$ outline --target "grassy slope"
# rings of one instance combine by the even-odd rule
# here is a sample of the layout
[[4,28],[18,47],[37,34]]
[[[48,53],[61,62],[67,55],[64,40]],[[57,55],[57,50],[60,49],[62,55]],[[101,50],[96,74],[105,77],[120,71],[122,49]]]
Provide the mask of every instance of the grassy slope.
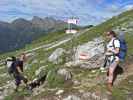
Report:
[[[101,35],[105,36],[103,34],[104,32],[109,30],[112,29],[116,28],[117,26],[121,26],[122,24],[126,22],[130,22],[129,18],[130,19],[133,20],[133,10],[129,11],[128,11],[116,17],[114,17],[111,19],[97,26],[92,28],[87,32],[86,32],[79,37],[75,39],[72,41],[67,42],[67,43],[60,46],[59,47],[66,48],[68,48],[66,49],[71,48],[72,45],[77,45],[90,41],[88,40],[92,40],[95,37],[101,36]],[[33,59],[28,61],[28,64],[30,64],[30,68],[26,71],[26,73],[29,78],[29,79],[33,79],[35,76],[34,77],[35,71],[35,70],[39,68],[40,66],[47,65],[52,66],[54,65],[50,65],[47,61],[47,57],[58,47],[54,48],[48,51],[45,51],[42,49],[36,51],[36,55],[35,58],[39,61],[35,64],[32,64]],[[41,45],[44,44],[50,43],[58,40],[61,38],[63,38],[67,36],[67,35],[63,33],[65,32],[61,32],[57,33],[52,33],[45,37],[40,38],[40,39],[35,41],[31,44],[26,46],[26,48],[19,50],[18,53],[22,52],[24,50],[30,49]],[[133,35],[132,35],[128,33],[127,32],[126,39],[128,43],[129,53],[129,55],[133,53],[133,44],[132,46],[133,40]],[[17,52],[12,52],[14,53],[5,54],[0,57],[5,57],[5,56],[14,54]],[[43,59],[44,63],[40,63],[40,61],[42,61]],[[50,67],[49,70],[53,69],[53,67]],[[51,80],[50,81],[52,84]],[[121,20],[122,19],[124,20]]]

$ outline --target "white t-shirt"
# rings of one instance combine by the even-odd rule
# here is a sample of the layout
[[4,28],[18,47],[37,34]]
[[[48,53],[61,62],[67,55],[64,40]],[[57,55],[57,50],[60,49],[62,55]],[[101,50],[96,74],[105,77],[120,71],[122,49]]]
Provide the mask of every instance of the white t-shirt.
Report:
[[[114,38],[113,37],[107,45],[107,49],[115,50],[115,48],[120,48],[120,41],[118,39]],[[114,42],[114,43],[113,44],[113,42]]]
[[[116,49],[114,48],[120,48],[120,41],[118,39],[114,38],[112,38],[107,45],[107,51],[109,49],[113,51]],[[116,55],[115,57],[115,61],[118,61],[119,59]],[[113,56],[109,59],[113,60],[114,58],[113,57],[115,56]]]

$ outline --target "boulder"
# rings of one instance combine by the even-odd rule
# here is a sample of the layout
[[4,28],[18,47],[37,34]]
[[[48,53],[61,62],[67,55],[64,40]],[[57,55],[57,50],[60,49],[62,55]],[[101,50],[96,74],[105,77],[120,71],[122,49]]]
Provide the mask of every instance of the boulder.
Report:
[[79,66],[80,68],[91,69],[96,69],[102,67],[104,63],[104,57],[101,55],[97,55],[93,57],[89,60],[90,61],[84,62]]
[[75,53],[75,59],[74,57],[73,61],[68,62],[64,65],[68,67],[74,66],[75,67],[79,67],[89,69],[93,69],[98,68],[102,66],[104,62],[104,55],[103,57],[104,50],[104,46],[103,42],[104,42],[102,37],[98,37],[100,38],[95,38],[94,40],[84,44],[77,47],[77,49]]
[[65,80],[70,80],[72,77],[72,73],[66,69],[64,67],[63,69],[59,69],[57,72],[57,74],[62,76],[62,78],[63,76]]
[[53,62],[51,63],[57,64],[61,62],[63,60],[59,57],[61,57],[65,51],[64,49],[60,48],[57,49],[49,56],[48,61]]
[[98,37],[100,38],[96,38],[92,41],[89,41],[89,42],[82,45],[78,46],[75,54],[75,58],[74,61],[77,61],[82,60],[82,57],[84,61],[85,59],[88,60],[96,55],[104,53],[104,47],[103,42],[104,42],[102,37]]

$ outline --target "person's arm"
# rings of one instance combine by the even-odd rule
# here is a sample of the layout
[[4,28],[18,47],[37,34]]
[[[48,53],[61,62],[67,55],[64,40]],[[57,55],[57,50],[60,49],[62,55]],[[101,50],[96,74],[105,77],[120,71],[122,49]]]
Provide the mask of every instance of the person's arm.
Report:
[[114,51],[113,49],[112,51],[114,54],[118,54],[120,50],[121,49],[117,47],[117,49],[116,47]]
[[22,74],[23,73],[20,68],[21,67],[17,66],[17,69],[20,74]]

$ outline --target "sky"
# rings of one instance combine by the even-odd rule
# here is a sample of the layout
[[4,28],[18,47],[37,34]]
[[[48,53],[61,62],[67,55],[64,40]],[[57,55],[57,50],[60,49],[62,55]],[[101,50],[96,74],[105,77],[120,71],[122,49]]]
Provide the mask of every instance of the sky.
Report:
[[20,18],[24,18],[30,20],[34,17],[32,16],[38,16],[42,18],[47,17],[53,17],[57,19],[66,20],[71,17],[75,17],[79,19],[79,20],[78,24],[83,25],[93,24],[94,25],[98,24],[112,17],[113,16],[117,15],[124,11],[128,10],[133,9],[133,0],[0,0],[0,20],[3,21],[11,22],[12,21],[15,19]]

